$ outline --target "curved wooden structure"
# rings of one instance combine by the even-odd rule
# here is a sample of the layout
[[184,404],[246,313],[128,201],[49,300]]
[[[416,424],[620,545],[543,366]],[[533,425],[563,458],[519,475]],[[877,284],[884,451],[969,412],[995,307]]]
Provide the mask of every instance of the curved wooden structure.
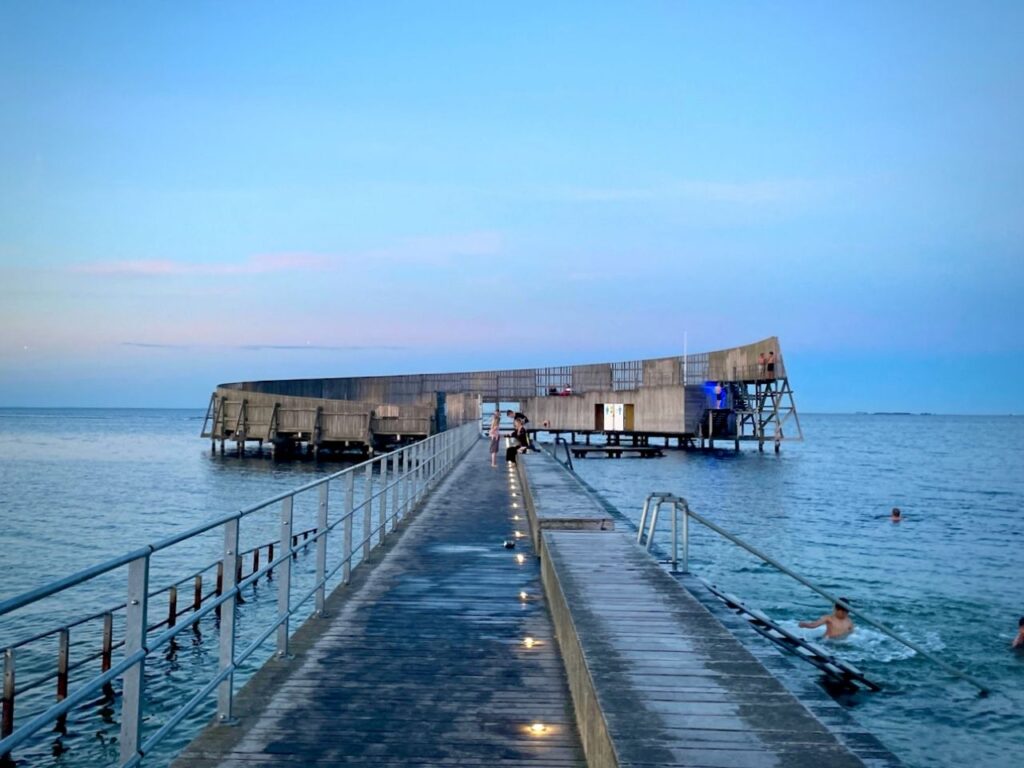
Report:
[[[778,338],[770,337],[754,343],[704,353],[610,363],[470,372],[236,382],[219,385],[211,397],[202,435],[214,441],[234,441],[240,450],[247,441],[270,442],[277,446],[304,446],[316,454],[321,448],[371,450],[375,447],[419,439],[452,425],[480,419],[481,402],[514,403],[531,418],[529,427],[536,431],[590,435],[599,432],[620,445],[624,436],[636,445],[646,445],[652,436],[685,444],[708,440],[756,441],[760,445],[803,438]],[[774,356],[771,365],[759,361],[770,353]]]

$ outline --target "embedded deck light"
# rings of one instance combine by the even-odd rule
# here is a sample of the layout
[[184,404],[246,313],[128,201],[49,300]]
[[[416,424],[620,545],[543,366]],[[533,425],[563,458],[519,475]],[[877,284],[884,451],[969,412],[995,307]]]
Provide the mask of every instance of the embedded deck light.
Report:
[[547,731],[547,727],[542,723],[536,722],[530,725],[529,730],[532,735],[543,735]]
[[528,598],[528,593],[524,591],[520,591],[519,596],[520,600],[526,601]]
[[525,562],[525,556],[522,554],[517,554],[516,557],[517,563],[521,565]]
[[528,636],[523,639],[523,645],[527,648],[532,648],[537,643],[533,637]]

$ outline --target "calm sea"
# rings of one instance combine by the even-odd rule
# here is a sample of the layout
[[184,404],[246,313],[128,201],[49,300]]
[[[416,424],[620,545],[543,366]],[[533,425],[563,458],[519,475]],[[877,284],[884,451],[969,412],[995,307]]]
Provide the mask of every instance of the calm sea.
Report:
[[[579,474],[634,520],[650,491],[670,491],[687,497],[691,507],[946,659],[989,683],[997,692],[984,699],[925,660],[865,626],[834,648],[886,686],[882,693],[851,696],[842,703],[911,766],[1011,766],[1024,758],[1024,655],[1008,649],[1024,607],[1019,564],[1024,535],[1024,448],[1016,433],[1024,419],[979,417],[810,415],[802,417],[806,443],[785,445],[782,453],[671,453],[663,459],[577,460]],[[0,410],[0,600],[338,469],[344,465],[210,455],[208,442],[198,439],[203,412],[176,410],[32,410]],[[788,625],[826,613],[828,606],[814,594],[695,525],[690,568]],[[27,765],[95,766],[116,760],[116,713],[98,705],[75,711],[64,734],[47,732],[17,756]],[[147,680],[155,704],[146,726],[150,731],[162,723],[162,703],[181,697],[214,668],[217,651],[212,617],[149,670]],[[0,646],[123,600],[124,573],[76,588],[72,599],[49,601],[0,620]],[[153,560],[152,587],[163,586],[215,560],[220,544],[210,535]],[[249,594],[239,622],[243,645],[274,612],[274,591],[265,585]],[[19,687],[54,667],[57,640],[50,638],[18,656]],[[164,764],[212,714],[209,706],[192,716],[152,760]],[[277,517],[271,512],[243,528],[243,548],[275,539]],[[19,718],[54,699],[52,680],[19,696]],[[98,627],[72,630],[72,663],[97,649]],[[312,504],[297,507],[296,529],[313,520]],[[312,571],[311,554],[296,563],[299,583]],[[895,526],[887,520],[891,506],[902,507],[906,520]],[[250,664],[243,678],[270,654],[270,646]],[[95,672],[91,661],[79,673]]]

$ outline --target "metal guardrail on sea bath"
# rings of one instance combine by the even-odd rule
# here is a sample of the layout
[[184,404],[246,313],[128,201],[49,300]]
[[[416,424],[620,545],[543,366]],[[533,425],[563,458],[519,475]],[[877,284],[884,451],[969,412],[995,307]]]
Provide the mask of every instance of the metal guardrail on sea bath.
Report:
[[829,600],[832,604],[841,606],[866,623],[932,662],[953,676],[963,679],[977,688],[981,696],[987,696],[991,689],[980,681],[930,653],[919,645],[903,637],[887,626],[826,591],[741,539],[690,509],[685,498],[668,493],[651,493],[645,500],[638,529],[637,542],[651,549],[661,506],[668,504],[672,509],[672,542],[670,563],[673,572],[679,572],[679,553],[681,548],[682,573],[689,573],[689,521],[691,517],[706,527]]

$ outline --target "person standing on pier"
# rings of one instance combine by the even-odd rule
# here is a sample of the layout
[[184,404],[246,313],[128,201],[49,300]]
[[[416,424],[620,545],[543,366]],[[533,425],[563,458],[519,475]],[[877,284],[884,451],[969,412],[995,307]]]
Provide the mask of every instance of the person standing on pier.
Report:
[[774,373],[775,369],[775,358],[774,351],[770,350],[767,357],[766,362],[766,366],[767,378],[774,379],[775,377]]
[[765,353],[761,352],[758,356],[758,378],[762,380],[765,376],[766,371],[767,359]]
[[488,436],[490,440],[490,458],[492,467],[496,467],[496,458],[498,453],[500,436],[500,415],[496,410],[492,417],[490,427],[488,432]]

